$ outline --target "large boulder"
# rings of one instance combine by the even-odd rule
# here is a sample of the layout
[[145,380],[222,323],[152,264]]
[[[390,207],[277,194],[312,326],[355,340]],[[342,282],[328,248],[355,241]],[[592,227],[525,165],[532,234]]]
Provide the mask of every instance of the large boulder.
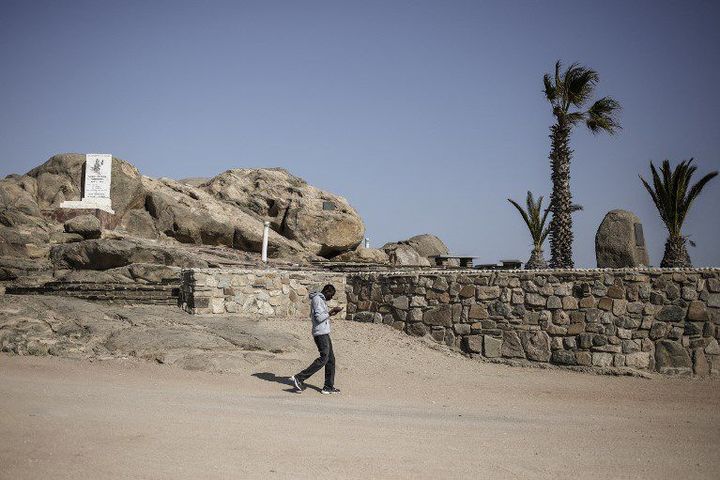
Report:
[[403,243],[390,243],[383,246],[382,250],[384,250],[388,257],[389,261],[392,265],[403,266],[431,266],[429,259],[421,255],[412,247]]
[[178,201],[172,196],[162,191],[151,191],[148,196],[146,203],[148,212],[155,219],[158,230],[166,235],[174,238],[182,243],[188,243],[214,245],[223,245],[232,247],[233,243],[234,230],[231,225],[213,217],[206,208],[193,208]]
[[448,255],[449,251],[448,248],[441,239],[434,235],[430,234],[423,234],[419,235],[416,235],[403,242],[410,246],[421,256],[428,258],[440,255]]
[[326,257],[331,257],[353,249],[359,245],[364,236],[364,225],[359,215],[344,198],[321,190],[310,185],[302,179],[294,176],[284,169],[274,168],[270,169],[237,169],[229,170],[213,178],[200,187],[217,198],[233,205],[260,221],[267,220],[271,222],[271,228],[283,236],[298,243],[308,252]]
[[71,218],[64,223],[65,232],[78,234],[87,239],[93,239],[100,238],[102,230],[100,221],[95,216],[86,214]]
[[389,258],[384,250],[358,247],[356,250],[346,252],[333,258],[334,261],[363,263],[370,263],[385,264],[389,263]]
[[[189,243],[226,246],[245,251],[254,252],[261,252],[264,225],[262,221],[230,203],[220,200],[204,190],[172,180],[163,178],[158,180],[147,178],[143,179],[147,193],[146,208],[153,220],[158,231],[183,243]],[[268,253],[274,257],[294,257],[302,253],[303,247],[297,242],[289,240],[271,229],[269,236]]]
[[434,235],[428,234],[420,234],[403,241],[387,243],[382,248],[388,256],[390,261],[393,265],[406,266],[429,266],[434,263],[432,257],[440,255],[446,255],[450,252],[447,247],[441,239]]
[[623,210],[611,210],[604,218],[597,232],[595,240],[596,248],[596,258],[598,268],[620,268],[646,266],[650,264],[642,230],[642,225],[639,218],[631,212]]

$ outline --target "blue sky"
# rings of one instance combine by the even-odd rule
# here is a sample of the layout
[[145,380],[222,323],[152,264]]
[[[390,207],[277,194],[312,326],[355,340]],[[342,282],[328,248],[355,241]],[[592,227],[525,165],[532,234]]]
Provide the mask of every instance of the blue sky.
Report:
[[[455,253],[479,255],[481,262],[528,257],[531,244],[526,228],[506,198],[524,199],[526,190],[549,195],[549,128],[553,120],[542,90],[542,73],[552,70],[555,60],[578,61],[600,72],[598,95],[612,95],[621,102],[623,131],[615,137],[595,136],[578,128],[573,135],[572,191],[585,210],[575,215],[575,259],[578,266],[594,266],[594,233],[607,210],[629,208],[642,219],[652,264],[660,264],[666,233],[637,173],[649,174],[649,161],[696,159],[701,174],[720,167],[720,9],[717,2],[653,2],[309,1],[0,1],[0,175],[23,173],[59,152],[109,152],[136,165],[145,175],[170,177],[211,176],[230,168],[283,166],[316,186],[345,196],[363,216],[373,246],[427,232],[438,234]],[[699,245],[689,251],[696,265],[720,265],[719,235],[720,180],[714,180],[694,206],[683,230]]]

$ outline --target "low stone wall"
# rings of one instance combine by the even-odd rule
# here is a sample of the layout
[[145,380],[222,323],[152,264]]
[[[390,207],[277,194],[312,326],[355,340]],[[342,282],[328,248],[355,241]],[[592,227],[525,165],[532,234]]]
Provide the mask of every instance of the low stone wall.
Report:
[[[330,283],[334,285],[337,292],[335,298],[329,303],[330,307],[337,305],[344,306],[346,302],[346,275],[321,271],[265,269],[223,269],[191,269],[183,270],[180,292],[180,304],[183,309],[193,314],[223,314],[230,313],[251,317],[276,318],[299,317],[306,319],[310,312],[308,297],[309,292],[321,290],[324,285]],[[344,310],[335,318],[346,318]]]
[[179,279],[174,283],[170,284],[158,283],[149,284],[129,283],[88,282],[84,283],[74,282],[50,282],[37,286],[19,286],[11,285],[3,288],[6,294],[21,295],[52,295],[79,298],[85,300],[117,304],[140,305],[177,305],[179,292]]
[[430,335],[437,341],[469,353],[491,358],[523,359],[527,361],[590,367],[622,367],[666,373],[720,374],[720,269],[663,270],[659,269],[630,270],[462,271],[441,271],[348,273],[348,318],[358,321],[384,323],[416,336]]

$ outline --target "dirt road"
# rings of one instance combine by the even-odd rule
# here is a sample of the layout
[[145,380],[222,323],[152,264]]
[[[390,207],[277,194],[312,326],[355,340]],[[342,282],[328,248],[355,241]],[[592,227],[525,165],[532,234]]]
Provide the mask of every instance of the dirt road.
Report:
[[[301,394],[291,393],[284,379],[314,358],[313,341],[308,337],[302,358],[267,361],[248,366],[245,373],[217,374],[187,371],[132,359],[93,362],[44,357],[0,356],[0,479],[91,479],[358,478],[673,478],[717,478],[720,467],[720,381],[714,380],[623,378],[485,364],[425,344],[386,327],[337,322],[333,336],[339,368],[337,382],[343,393],[326,397],[311,389]],[[292,322],[276,322],[276,328],[304,333],[307,326]],[[320,375],[310,381],[321,387]]]

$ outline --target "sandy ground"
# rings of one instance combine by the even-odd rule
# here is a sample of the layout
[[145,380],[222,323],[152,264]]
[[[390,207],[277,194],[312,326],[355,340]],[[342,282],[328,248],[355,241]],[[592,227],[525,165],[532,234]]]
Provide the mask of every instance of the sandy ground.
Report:
[[[290,391],[285,378],[315,358],[314,343],[307,337],[305,350],[294,359],[277,359],[247,366],[247,372],[236,374],[193,372],[131,359],[94,362],[45,357],[0,356],[0,479],[91,479],[358,478],[669,478],[718,478],[720,470],[720,381],[712,380],[614,377],[486,364],[434,347],[384,326],[336,322],[333,338],[339,367],[336,384],[343,393],[327,397],[312,388],[299,395]],[[273,327],[306,335],[307,324],[278,320]],[[309,382],[322,387],[319,374]]]

